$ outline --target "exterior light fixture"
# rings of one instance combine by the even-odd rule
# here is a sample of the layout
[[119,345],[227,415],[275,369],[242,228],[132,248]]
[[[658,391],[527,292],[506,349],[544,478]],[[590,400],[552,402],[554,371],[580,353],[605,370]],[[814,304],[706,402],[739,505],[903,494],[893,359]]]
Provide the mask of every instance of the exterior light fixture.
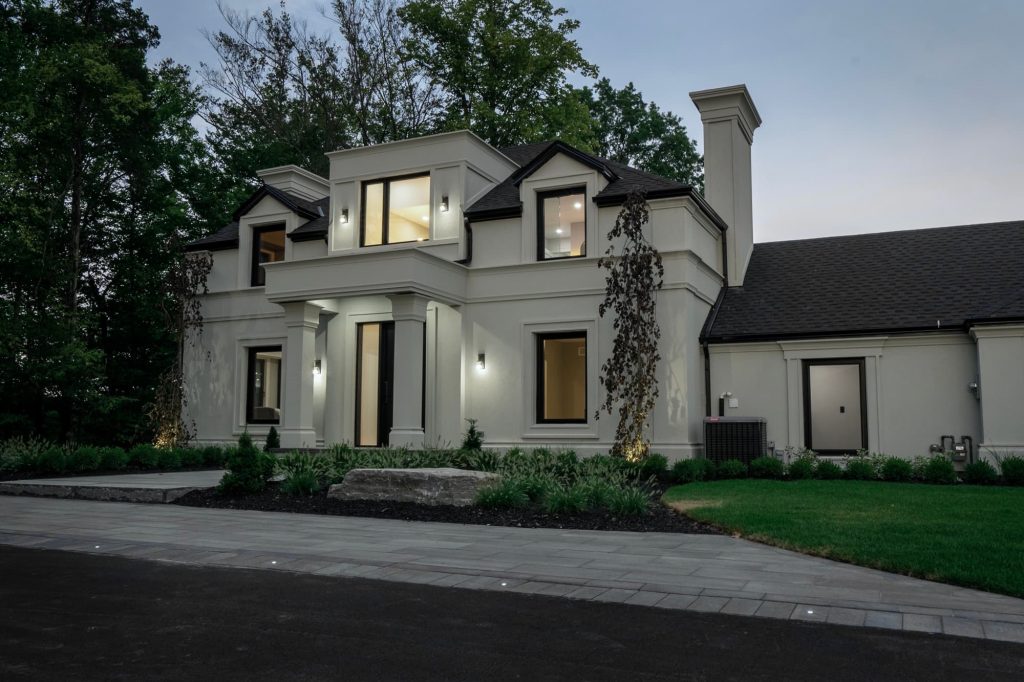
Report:
[[485,358],[485,353],[479,353],[477,359],[476,366],[479,371],[485,371],[486,367]]
[[349,212],[347,208],[343,208],[341,211],[341,224],[348,224],[349,220]]
[[313,377],[320,376],[322,371],[321,360],[317,359],[314,363],[312,371]]
[[440,208],[441,212],[448,212],[449,208],[449,199],[448,195],[442,195],[441,203],[440,204]]

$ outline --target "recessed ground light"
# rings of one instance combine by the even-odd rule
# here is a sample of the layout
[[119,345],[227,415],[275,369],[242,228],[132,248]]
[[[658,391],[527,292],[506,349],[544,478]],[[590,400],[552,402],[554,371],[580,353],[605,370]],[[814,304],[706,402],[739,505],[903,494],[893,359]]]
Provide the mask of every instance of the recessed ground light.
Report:
[[100,545],[95,545],[95,547],[93,548],[99,549],[100,547]]
[[272,565],[276,565],[277,563],[277,561],[275,560],[273,560],[270,562]]
[[812,610],[807,610],[807,614],[813,615],[814,611]]
[[507,586],[507,582],[503,582],[502,581],[501,586]]

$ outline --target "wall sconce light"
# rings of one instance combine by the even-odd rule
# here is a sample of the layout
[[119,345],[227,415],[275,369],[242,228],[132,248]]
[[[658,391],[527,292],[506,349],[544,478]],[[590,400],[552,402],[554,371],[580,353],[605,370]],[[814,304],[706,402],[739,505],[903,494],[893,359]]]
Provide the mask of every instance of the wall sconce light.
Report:
[[485,353],[479,353],[476,364],[478,371],[485,371],[486,367],[485,360]]
[[343,208],[341,211],[341,224],[348,224],[349,220],[349,212],[347,208]]
[[441,212],[448,212],[449,208],[449,195],[443,195],[441,200],[440,209]]
[[321,360],[317,359],[314,363],[312,371],[313,377],[320,376],[322,371]]

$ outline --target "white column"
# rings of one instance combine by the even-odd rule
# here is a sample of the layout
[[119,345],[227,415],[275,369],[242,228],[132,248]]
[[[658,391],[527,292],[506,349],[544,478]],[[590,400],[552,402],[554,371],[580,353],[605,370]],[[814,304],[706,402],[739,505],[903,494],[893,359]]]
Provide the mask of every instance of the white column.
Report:
[[418,449],[423,446],[424,439],[423,416],[424,336],[428,298],[413,294],[389,295],[392,302],[392,314],[395,326],[393,415],[389,441],[391,446]]
[[284,403],[282,413],[281,448],[311,448],[316,446],[316,435],[314,427],[314,383],[313,370],[315,359],[315,341],[321,307],[305,302],[281,303],[285,311],[285,324],[287,331],[287,343],[284,354]]

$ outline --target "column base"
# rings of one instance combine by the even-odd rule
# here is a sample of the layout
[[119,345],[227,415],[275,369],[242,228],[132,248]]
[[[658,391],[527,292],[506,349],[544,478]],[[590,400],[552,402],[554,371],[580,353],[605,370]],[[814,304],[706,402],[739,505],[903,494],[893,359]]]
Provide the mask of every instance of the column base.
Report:
[[317,447],[317,438],[315,430],[309,429],[294,429],[282,428],[280,432],[280,440],[282,449],[297,448],[313,448]]
[[424,429],[393,429],[389,433],[389,443],[390,447],[402,447],[414,450],[422,449],[425,437]]

